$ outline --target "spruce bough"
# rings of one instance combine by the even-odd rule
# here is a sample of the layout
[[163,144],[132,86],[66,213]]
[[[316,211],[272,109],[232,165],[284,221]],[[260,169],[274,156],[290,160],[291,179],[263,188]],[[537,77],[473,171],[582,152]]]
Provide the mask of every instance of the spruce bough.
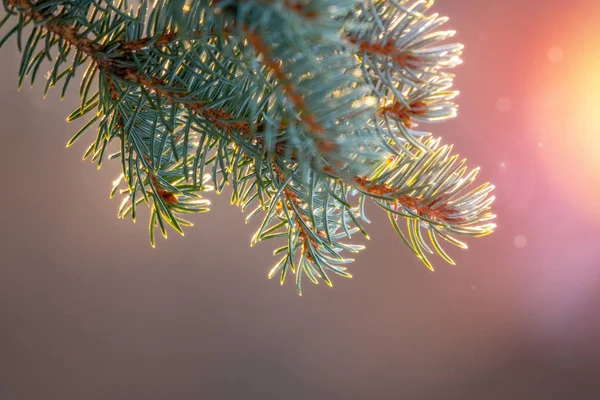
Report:
[[[454,265],[441,244],[447,242],[462,248],[468,247],[459,237],[488,235],[496,228],[490,211],[492,184],[473,185],[479,168],[469,169],[449,147],[416,124],[443,121],[456,116],[450,69],[459,64],[462,45],[446,42],[455,32],[439,29],[448,19],[430,12],[433,0],[163,0],[135,2],[135,7],[124,1],[100,0],[3,0],[5,15],[0,22],[0,47],[14,35],[22,55],[18,76],[19,86],[27,76],[33,84],[38,74],[46,75],[45,90],[58,85],[63,96],[78,72],[82,72],[79,90],[81,105],[68,116],[68,121],[85,120],[68,147],[95,126],[98,133],[84,155],[100,166],[105,158],[121,160],[122,172],[110,194],[123,196],[118,216],[136,218],[136,207],[145,202],[151,209],[149,221],[150,240],[154,247],[156,227],[166,238],[168,226],[183,235],[183,227],[191,225],[183,216],[208,210],[209,202],[200,196],[207,191],[221,192],[226,184],[232,187],[231,201],[248,213],[247,218],[263,218],[251,244],[277,237],[283,245],[273,252],[279,259],[267,275],[283,282],[288,274],[294,274],[298,293],[302,294],[302,278],[331,285],[332,274],[351,277],[345,265],[353,260],[346,255],[364,248],[348,241],[353,233],[366,234],[365,202],[371,200],[385,212],[399,237],[428,268],[433,269],[428,256],[435,253]],[[107,154],[107,147],[114,141],[119,144],[117,153]]]

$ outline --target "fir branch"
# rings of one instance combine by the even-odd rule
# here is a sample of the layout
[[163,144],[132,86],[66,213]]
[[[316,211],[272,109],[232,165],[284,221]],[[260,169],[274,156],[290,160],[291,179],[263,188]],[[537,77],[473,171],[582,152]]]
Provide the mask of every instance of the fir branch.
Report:
[[[183,227],[191,225],[182,215],[207,211],[209,203],[200,196],[205,191],[221,192],[226,184],[232,184],[232,202],[249,211],[247,221],[259,215],[264,218],[251,243],[287,237],[287,244],[274,252],[283,256],[269,273],[269,278],[279,273],[282,284],[289,271],[295,274],[298,293],[302,293],[302,276],[332,285],[328,273],[351,277],[344,265],[354,260],[343,255],[364,247],[344,242],[358,232],[368,237],[362,223],[368,223],[364,204],[369,197],[386,213],[400,238],[427,267],[434,268],[426,255],[437,253],[449,263],[454,263],[440,244],[439,238],[465,249],[467,245],[456,236],[482,236],[494,231],[494,215],[490,213],[493,186],[486,183],[468,191],[479,169],[468,170],[449,147],[416,128],[418,123],[443,121],[456,115],[451,75],[443,70],[459,65],[462,45],[442,43],[455,32],[437,30],[448,19],[427,13],[433,1],[375,0],[369,2],[328,0],[211,0],[142,2],[135,12],[124,1],[2,0],[8,14],[0,23],[0,28],[12,18],[18,21],[0,41],[0,47],[14,34],[23,55],[19,72],[19,84],[27,76],[34,80],[44,59],[53,63],[45,89],[63,81],[63,96],[77,69],[87,64],[80,86],[81,106],[68,117],[69,122],[97,111],[69,142],[70,146],[96,123],[99,132],[84,155],[101,165],[109,144],[118,137],[121,149],[109,157],[121,159],[122,173],[110,193],[124,195],[118,216],[136,218],[136,207],[143,201],[151,206],[150,239],[154,247],[156,225],[166,238],[168,225],[183,235]],[[26,26],[32,29],[24,47],[21,37]],[[406,230],[399,228],[398,216],[406,220]],[[95,81],[99,91],[91,90]]]

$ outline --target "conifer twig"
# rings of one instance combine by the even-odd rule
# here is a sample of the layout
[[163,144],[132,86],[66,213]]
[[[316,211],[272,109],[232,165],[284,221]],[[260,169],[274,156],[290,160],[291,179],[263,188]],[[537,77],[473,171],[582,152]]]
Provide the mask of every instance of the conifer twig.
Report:
[[[22,53],[18,84],[28,75],[33,83],[44,60],[51,62],[45,91],[62,81],[62,96],[80,68],[86,67],[79,89],[82,104],[67,117],[70,122],[86,116],[90,118],[68,143],[69,147],[95,124],[99,132],[83,156],[101,165],[110,143],[118,139],[120,151],[108,156],[121,160],[122,173],[110,193],[123,195],[119,216],[136,218],[136,207],[143,202],[151,206],[150,241],[154,247],[156,226],[166,238],[168,225],[181,234],[190,223],[183,215],[207,211],[209,202],[201,198],[201,193],[231,185],[233,202],[248,212],[247,221],[261,214],[263,220],[250,244],[274,238],[285,239],[285,244],[274,252],[282,257],[268,273],[270,278],[279,273],[282,284],[289,270],[295,274],[298,294],[302,294],[302,277],[331,286],[330,272],[348,278],[346,253],[359,251],[364,247],[345,242],[358,232],[367,237],[365,203],[368,198],[386,213],[398,236],[428,268],[433,269],[428,255],[436,253],[453,265],[439,239],[465,249],[467,245],[458,236],[482,237],[496,229],[491,211],[493,186],[486,183],[471,189],[479,168],[469,170],[451,148],[420,129],[418,124],[440,122],[456,116],[452,74],[445,71],[460,64],[462,45],[446,42],[455,32],[439,30],[448,19],[429,12],[432,0],[381,0],[340,2],[336,0],[154,0],[153,4],[143,0],[135,12],[124,0],[71,1],[63,0],[2,0],[7,14],[0,22],[0,30],[10,20],[15,24],[0,40],[1,48],[13,34]],[[30,37],[24,42],[21,37],[28,28]],[[405,229],[399,226],[400,217],[407,223]]]

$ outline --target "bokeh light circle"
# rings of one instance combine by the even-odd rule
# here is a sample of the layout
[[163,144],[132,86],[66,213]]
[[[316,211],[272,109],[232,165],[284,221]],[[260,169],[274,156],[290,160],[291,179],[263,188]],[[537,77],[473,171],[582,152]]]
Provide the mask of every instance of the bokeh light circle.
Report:
[[548,50],[547,56],[551,63],[558,63],[562,61],[563,61],[564,55],[562,48],[558,47],[553,47]]
[[498,98],[495,105],[496,109],[500,112],[506,112],[510,111],[512,107],[512,103],[510,99],[506,97],[501,97],[499,98]]

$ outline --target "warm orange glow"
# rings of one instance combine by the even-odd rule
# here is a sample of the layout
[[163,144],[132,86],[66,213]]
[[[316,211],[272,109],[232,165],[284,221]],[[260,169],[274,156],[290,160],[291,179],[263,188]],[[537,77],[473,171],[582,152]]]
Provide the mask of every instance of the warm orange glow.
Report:
[[572,39],[563,46],[548,47],[544,66],[539,69],[537,78],[532,99],[532,129],[536,143],[533,147],[547,167],[547,171],[556,182],[555,188],[573,202],[573,207],[584,208],[590,216],[594,215],[600,219],[600,32],[589,29],[585,32],[585,25],[576,26],[568,37]]

